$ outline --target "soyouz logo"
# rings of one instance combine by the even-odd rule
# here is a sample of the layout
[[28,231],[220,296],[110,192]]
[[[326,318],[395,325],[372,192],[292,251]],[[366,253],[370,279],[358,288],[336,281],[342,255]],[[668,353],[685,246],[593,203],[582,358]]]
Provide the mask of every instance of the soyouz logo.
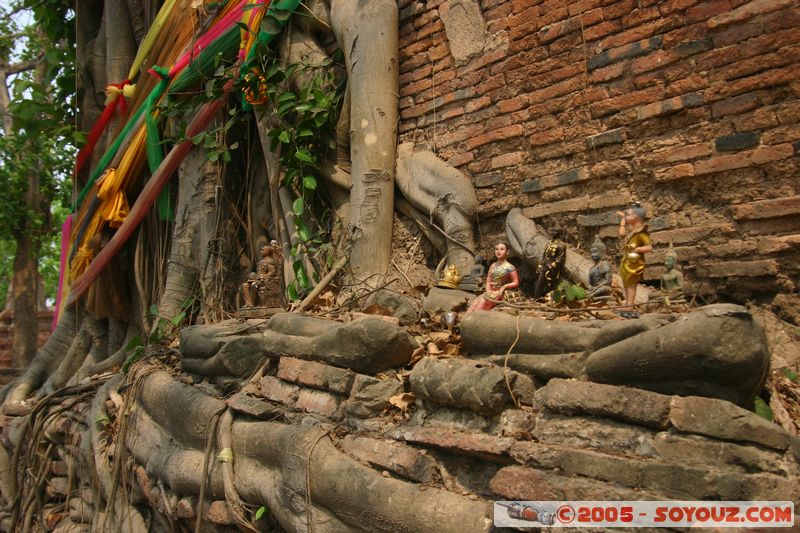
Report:
[[714,527],[758,528],[777,527],[789,528],[795,526],[794,504],[790,501],[498,501],[494,503],[494,526],[499,527]]

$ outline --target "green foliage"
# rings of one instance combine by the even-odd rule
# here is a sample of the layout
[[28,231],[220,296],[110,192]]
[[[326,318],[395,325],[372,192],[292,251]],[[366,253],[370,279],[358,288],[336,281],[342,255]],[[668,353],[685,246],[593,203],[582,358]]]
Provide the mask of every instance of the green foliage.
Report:
[[266,507],[264,506],[260,506],[255,513],[254,518],[255,520],[259,520],[264,514],[266,511]]
[[798,381],[798,374],[791,370],[792,369],[786,368],[785,367],[780,369],[783,374],[790,380],[795,382]]
[[760,397],[756,395],[754,402],[754,410],[756,414],[769,421],[773,421],[773,414],[768,404]]
[[[20,0],[0,5],[0,19],[4,21],[3,33],[0,37],[0,62],[9,65],[19,65],[17,73],[10,76],[8,82],[10,99],[8,114],[0,124],[4,133],[0,138],[0,232],[0,299],[5,299],[12,272],[12,261],[17,239],[23,237],[32,238],[38,249],[40,260],[40,273],[44,276],[46,294],[51,298],[56,295],[60,241],[58,232],[67,212],[66,207],[71,187],[70,174],[74,160],[76,140],[73,124],[75,115],[75,34],[72,2],[57,0]],[[40,203],[32,206],[25,198],[32,175],[38,179]]]
[[[259,71],[264,73],[262,79],[253,76],[248,80],[251,86],[245,87],[256,94],[260,91],[266,91],[266,111],[274,117],[275,125],[268,133],[272,150],[277,153],[284,174],[283,183],[295,196],[292,207],[298,242],[292,243],[291,258],[296,280],[286,288],[289,299],[295,301],[312,285],[305,268],[303,258],[330,250],[325,245],[330,240],[324,235],[316,234],[308,227],[307,214],[314,211],[317,206],[318,166],[336,144],[332,142],[342,98],[342,89],[336,85],[332,60],[318,66],[299,64],[283,66],[277,58],[267,55],[262,57],[262,64]],[[300,76],[307,81],[299,91],[292,90],[289,81],[296,76]]]
[[558,286],[550,293],[554,301],[559,304],[566,303],[568,305],[576,301],[582,300],[586,298],[586,292],[584,288],[578,285],[573,284],[566,280],[562,280]]

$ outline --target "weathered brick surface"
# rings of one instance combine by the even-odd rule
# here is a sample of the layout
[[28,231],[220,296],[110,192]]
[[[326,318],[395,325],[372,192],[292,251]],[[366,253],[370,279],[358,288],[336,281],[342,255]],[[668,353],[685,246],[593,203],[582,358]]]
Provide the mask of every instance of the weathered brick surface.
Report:
[[[599,207],[583,201],[614,191],[628,200],[658,198],[648,208],[654,221],[672,217],[669,230],[734,223],[732,231],[712,234],[709,242],[686,247],[688,254],[712,269],[705,286],[726,289],[728,277],[754,276],[759,267],[768,274],[752,282],[768,293],[771,274],[794,278],[800,273],[800,253],[796,247],[755,238],[792,236],[800,232],[799,212],[778,205],[798,192],[800,137],[800,7],[795,0],[673,0],[666,2],[623,0],[570,0],[544,3],[519,0],[480,2],[490,41],[484,53],[461,65],[453,60],[445,30],[438,24],[440,10],[447,9],[447,2],[414,2],[401,9],[401,139],[433,143],[442,156],[470,176],[478,189],[482,221],[498,233],[507,209],[519,205],[546,227],[557,225],[567,230],[567,238],[586,250],[597,227],[603,236],[615,236],[602,209],[614,210],[622,205]],[[657,271],[668,241],[656,240],[648,279]],[[774,215],[750,215],[747,206],[776,201]],[[726,241],[752,241],[745,251]]]
[[[12,350],[14,333],[13,324],[13,311],[4,311],[0,313],[0,368],[18,368],[18,365],[14,358]],[[38,326],[38,336],[37,341],[39,347],[43,346],[49,336],[53,315],[52,311],[41,311],[37,314]],[[0,377],[0,385],[5,383],[5,376]]]

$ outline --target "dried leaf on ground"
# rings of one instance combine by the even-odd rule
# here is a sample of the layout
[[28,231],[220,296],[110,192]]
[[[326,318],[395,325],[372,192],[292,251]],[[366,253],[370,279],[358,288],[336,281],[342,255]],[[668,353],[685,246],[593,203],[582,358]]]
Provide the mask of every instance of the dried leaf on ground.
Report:
[[405,413],[414,402],[415,398],[414,394],[410,392],[406,392],[390,397],[388,401],[392,405],[398,408]]

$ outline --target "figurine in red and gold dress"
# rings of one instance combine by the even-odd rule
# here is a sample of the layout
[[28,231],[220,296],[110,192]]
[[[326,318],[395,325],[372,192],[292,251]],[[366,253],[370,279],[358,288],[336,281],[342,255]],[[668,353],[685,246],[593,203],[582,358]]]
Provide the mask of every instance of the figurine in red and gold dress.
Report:
[[518,295],[517,288],[519,284],[519,277],[515,267],[508,260],[508,244],[501,242],[495,246],[495,256],[497,260],[489,268],[486,284],[486,291],[474,300],[467,311],[490,310],[503,301],[514,300]]

